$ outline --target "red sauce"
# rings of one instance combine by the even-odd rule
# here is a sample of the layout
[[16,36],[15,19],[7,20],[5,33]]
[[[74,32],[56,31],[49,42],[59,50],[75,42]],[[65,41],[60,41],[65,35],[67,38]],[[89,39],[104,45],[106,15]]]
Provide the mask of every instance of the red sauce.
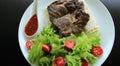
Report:
[[37,15],[35,13],[30,19],[26,25],[25,27],[25,31],[24,29],[26,35],[28,36],[32,36],[37,32],[38,26],[38,22]]

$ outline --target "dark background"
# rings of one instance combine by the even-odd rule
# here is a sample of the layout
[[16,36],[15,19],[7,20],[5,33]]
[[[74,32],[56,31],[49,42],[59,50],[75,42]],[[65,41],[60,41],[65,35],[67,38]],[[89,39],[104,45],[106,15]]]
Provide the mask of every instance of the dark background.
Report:
[[[18,43],[18,25],[19,27],[20,20],[23,14],[26,9],[32,2],[32,0],[0,0],[0,64],[3,64],[3,66],[29,66],[28,62],[27,62],[23,56]],[[120,0],[102,0],[100,1],[104,3],[103,4],[107,7],[111,14],[113,18],[115,26],[116,34],[114,45],[111,53],[107,59],[102,66],[117,66],[119,64],[120,60]]]

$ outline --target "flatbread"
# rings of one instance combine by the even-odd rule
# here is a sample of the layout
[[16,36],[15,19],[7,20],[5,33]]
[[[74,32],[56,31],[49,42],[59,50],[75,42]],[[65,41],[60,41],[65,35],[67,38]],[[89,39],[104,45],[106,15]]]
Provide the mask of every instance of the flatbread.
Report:
[[92,15],[93,14],[89,11],[86,3],[85,0],[78,0],[81,1],[84,3],[85,11],[87,13],[90,15],[90,19],[85,27],[85,31],[88,32],[92,33],[93,32],[98,32],[99,31],[99,27],[97,22]]

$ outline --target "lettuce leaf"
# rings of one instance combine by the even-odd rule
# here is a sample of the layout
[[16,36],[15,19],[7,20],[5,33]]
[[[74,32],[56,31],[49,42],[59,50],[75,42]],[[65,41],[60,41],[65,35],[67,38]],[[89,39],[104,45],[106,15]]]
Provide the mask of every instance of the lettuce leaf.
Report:
[[50,66],[51,60],[51,58],[43,56],[43,58],[42,56],[39,60],[39,65],[42,66]]
[[67,66],[81,66],[82,62],[80,60],[80,56],[78,56],[74,55],[76,56],[66,55],[66,57],[65,57],[67,62],[66,63]]
[[[44,27],[40,34],[34,39],[34,44],[32,46],[31,51],[30,49],[28,57],[29,61],[33,64],[36,63],[40,66],[53,66],[53,62],[54,60],[57,56],[61,56],[65,58],[66,62],[66,66],[81,66],[82,63],[80,59],[84,59],[90,63],[92,66],[95,63],[98,58],[94,56],[91,54],[91,50],[93,46],[97,46],[100,45],[100,34],[99,32],[89,33],[84,32],[84,31],[79,34],[71,34],[70,36],[66,37],[60,38],[58,34],[56,34],[56,32],[52,26],[47,26],[49,27]],[[75,43],[75,47],[74,45],[73,51],[69,51],[64,48],[64,44],[65,40],[68,40],[66,39],[70,39],[74,41]],[[49,54],[46,54],[42,49],[42,45],[44,44],[49,44],[51,46],[51,50]]]
[[29,52],[28,59],[29,59],[31,63],[35,63],[39,58],[39,57],[43,56],[44,52],[42,50],[42,44],[35,42],[37,43],[33,45],[31,50]]

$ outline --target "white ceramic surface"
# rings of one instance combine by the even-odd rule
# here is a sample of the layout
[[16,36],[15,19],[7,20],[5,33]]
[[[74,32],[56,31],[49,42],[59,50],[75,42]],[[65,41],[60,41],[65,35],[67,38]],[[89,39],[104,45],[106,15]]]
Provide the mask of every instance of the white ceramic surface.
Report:
[[[102,55],[94,65],[95,66],[101,66],[105,60],[106,60],[110,53],[112,49],[114,42],[115,37],[115,33],[114,24],[111,16],[109,12],[105,6],[98,0],[85,0],[86,3],[88,8],[92,15],[98,23],[101,34],[101,45],[104,51],[103,55]],[[26,10],[22,17],[21,21],[20,21],[18,33],[19,45],[22,52],[26,60],[29,62],[28,58],[27,60],[28,53],[25,46],[25,42],[30,39],[28,38],[26,38],[24,34],[24,27],[25,25],[33,14],[32,12],[33,4],[31,4]],[[46,21],[47,21],[45,17],[44,16],[44,9],[47,8],[48,5],[54,1],[56,0],[39,0],[38,3],[37,13],[39,24],[39,30],[37,34],[40,32],[45,25]]]

